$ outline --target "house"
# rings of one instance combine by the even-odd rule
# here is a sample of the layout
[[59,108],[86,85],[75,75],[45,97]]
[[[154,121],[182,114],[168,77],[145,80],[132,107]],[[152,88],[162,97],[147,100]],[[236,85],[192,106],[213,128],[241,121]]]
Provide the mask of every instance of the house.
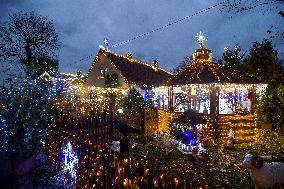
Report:
[[146,104],[150,97],[155,101],[155,106],[163,107],[167,108],[168,104],[168,87],[166,87],[166,83],[172,75],[171,73],[159,67],[159,61],[154,59],[152,65],[140,61],[135,59],[130,52],[125,55],[118,54],[110,51],[104,48],[100,48],[93,63],[86,76],[85,85],[91,88],[114,88],[118,90],[128,90],[134,87],[145,99]]

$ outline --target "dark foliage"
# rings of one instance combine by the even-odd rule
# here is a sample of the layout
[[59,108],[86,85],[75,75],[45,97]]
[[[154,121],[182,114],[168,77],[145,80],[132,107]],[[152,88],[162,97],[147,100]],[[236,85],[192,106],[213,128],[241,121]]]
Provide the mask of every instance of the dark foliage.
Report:
[[174,74],[178,73],[178,72],[183,70],[184,69],[189,65],[192,64],[193,60],[192,55],[188,55],[184,57],[183,61],[181,61],[181,63],[177,66],[179,67],[174,68],[173,71]]
[[58,72],[58,68],[59,64],[58,60],[54,59],[52,59],[45,57],[39,57],[41,58],[36,58],[34,62],[34,74],[35,72],[36,76],[40,76],[41,75],[45,72],[52,73]]
[[123,99],[123,103],[122,105],[124,110],[126,114],[129,113],[141,112],[145,105],[143,97],[135,88],[132,88],[127,96]]
[[223,64],[224,66],[233,69],[242,71],[241,70],[243,57],[244,57],[246,52],[242,53],[241,50],[240,46],[236,45],[234,49],[229,49],[224,52],[222,56]]
[[109,75],[106,75],[105,79],[105,83],[106,87],[113,88],[117,87],[119,83],[119,78],[117,74],[113,74]]
[[270,84],[278,80],[280,76],[281,72],[283,69],[281,66],[281,61],[279,61],[278,56],[278,51],[273,48],[273,46],[272,41],[266,39],[261,42],[255,42],[250,50],[250,52],[246,58],[245,57],[243,67],[244,71],[258,79],[259,79],[266,82]]

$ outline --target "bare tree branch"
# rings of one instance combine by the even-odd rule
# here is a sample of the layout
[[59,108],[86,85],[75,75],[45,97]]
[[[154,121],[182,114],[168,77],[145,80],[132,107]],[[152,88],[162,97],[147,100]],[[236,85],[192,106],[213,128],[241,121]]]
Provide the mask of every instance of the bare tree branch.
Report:
[[55,28],[51,20],[50,22],[47,17],[44,17],[33,12],[20,12],[9,15],[9,21],[0,25],[0,57],[5,60],[15,61],[13,62],[19,61],[25,68],[26,74],[33,74],[34,61],[35,59],[43,56],[46,57],[55,58],[55,53],[59,48],[58,34],[56,33]]
[[277,9],[279,5],[283,5],[284,1],[284,0],[232,0],[222,6],[222,10],[234,13],[239,13],[250,10],[260,7],[265,7],[265,9]]

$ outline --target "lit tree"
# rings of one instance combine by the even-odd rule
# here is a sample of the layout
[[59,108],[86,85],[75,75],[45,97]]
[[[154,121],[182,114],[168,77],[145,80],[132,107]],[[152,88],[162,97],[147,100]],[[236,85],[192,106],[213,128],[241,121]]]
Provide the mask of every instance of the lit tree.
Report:
[[123,108],[126,113],[130,113],[141,112],[145,105],[143,97],[135,88],[132,88],[129,93],[123,100],[122,104]]
[[284,114],[284,84],[281,84],[275,88],[273,86],[269,86],[267,90],[265,95],[261,101],[257,111],[258,120],[262,122],[268,122],[272,123],[273,128],[276,129],[284,129],[284,118],[283,120]]
[[49,127],[54,123],[57,113],[56,109],[54,108],[52,95],[49,90],[50,89],[49,82],[39,77],[36,79],[26,79],[23,84],[23,85],[18,88],[14,88],[5,91],[2,97],[4,108],[0,113],[0,129],[2,131],[2,136],[0,140],[2,149],[14,155],[25,157],[27,157],[33,153],[48,141]]
[[1,25],[0,26],[0,56],[5,60],[9,60],[13,62],[19,61],[24,68],[26,74],[33,74],[35,65],[36,64],[35,59],[42,57],[54,57],[56,52],[59,48],[58,35],[55,30],[53,23],[47,18],[33,12],[20,12],[9,15],[9,21]]

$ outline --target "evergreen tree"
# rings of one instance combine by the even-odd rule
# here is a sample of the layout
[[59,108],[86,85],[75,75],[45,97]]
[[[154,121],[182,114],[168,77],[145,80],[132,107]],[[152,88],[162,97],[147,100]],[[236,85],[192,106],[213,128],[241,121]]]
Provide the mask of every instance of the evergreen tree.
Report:
[[130,113],[141,112],[145,105],[143,97],[135,88],[132,88],[127,96],[124,98],[122,103],[123,109],[125,113]]
[[250,50],[250,51],[249,55],[245,58],[243,66],[245,71],[249,74],[261,80],[270,84],[274,82],[279,79],[282,70],[281,63],[278,58],[278,51],[273,48],[272,42],[266,39],[261,42],[255,42]]
[[241,70],[242,62],[243,58],[245,54],[246,53],[241,53],[241,49],[240,46],[236,45],[234,49],[226,49],[222,56],[222,60],[224,61],[223,65],[226,67],[237,70]]
[[118,86],[119,82],[119,78],[117,74],[113,74],[109,75],[106,75],[105,80],[105,86],[109,88],[116,88]]

